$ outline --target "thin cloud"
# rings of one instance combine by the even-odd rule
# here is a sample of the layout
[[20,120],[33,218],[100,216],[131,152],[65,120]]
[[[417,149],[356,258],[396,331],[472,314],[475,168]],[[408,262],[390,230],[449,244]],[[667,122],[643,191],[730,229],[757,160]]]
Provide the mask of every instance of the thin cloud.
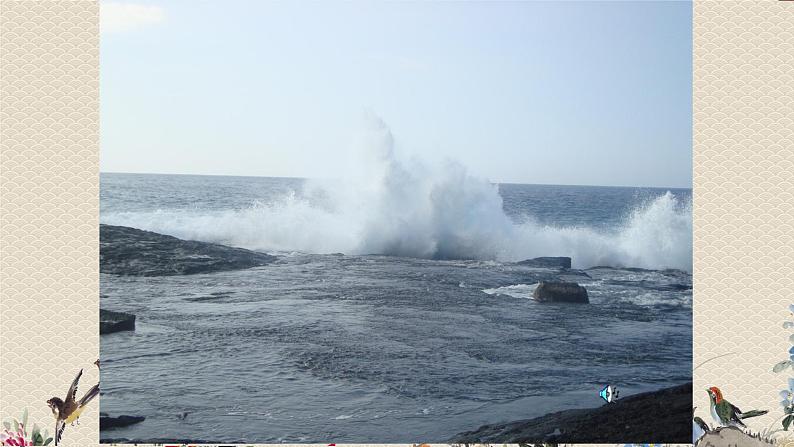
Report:
[[111,2],[100,2],[100,29],[102,33],[116,33],[129,31],[160,23],[165,19],[165,12],[161,7],[152,5],[145,5],[133,3]]

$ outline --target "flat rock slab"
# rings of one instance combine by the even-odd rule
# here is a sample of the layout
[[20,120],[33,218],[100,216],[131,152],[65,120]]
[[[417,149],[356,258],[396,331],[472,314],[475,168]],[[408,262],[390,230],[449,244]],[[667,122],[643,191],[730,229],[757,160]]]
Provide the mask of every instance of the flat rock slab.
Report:
[[529,259],[517,262],[517,264],[531,267],[544,268],[556,268],[571,269],[571,257],[539,257],[537,258]]
[[537,301],[541,302],[590,303],[586,289],[576,283],[566,282],[540,281],[533,293],[533,298]]
[[276,257],[266,254],[238,248],[203,242],[182,240],[174,237],[127,227],[101,224],[100,229],[100,272],[118,275],[133,276],[166,276],[195,274],[244,269],[265,265],[274,261]]
[[449,441],[455,443],[600,443],[619,444],[634,443],[641,444],[658,443],[687,444],[692,442],[692,383],[681,385],[656,391],[628,396],[597,408],[569,410],[549,414],[538,418],[501,424],[485,425],[475,431],[460,433]]
[[129,313],[109,311],[110,310],[100,309],[100,334],[104,334],[122,331],[135,331],[135,322],[136,316]]

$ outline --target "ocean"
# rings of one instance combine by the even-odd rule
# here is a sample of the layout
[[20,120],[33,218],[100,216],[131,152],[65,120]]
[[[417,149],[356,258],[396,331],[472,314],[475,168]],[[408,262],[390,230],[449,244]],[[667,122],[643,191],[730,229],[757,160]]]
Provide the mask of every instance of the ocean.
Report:
[[[474,177],[455,165],[431,172],[393,167],[342,181],[257,177],[126,174],[101,173],[101,223],[142,229],[176,237],[262,251],[278,257],[272,264],[249,269],[189,275],[140,277],[101,273],[101,308],[136,314],[136,331],[101,335],[101,412],[146,416],[146,421],[128,427],[102,431],[101,439],[186,439],[211,442],[445,442],[458,433],[491,423],[530,418],[565,409],[601,406],[598,390],[610,383],[627,395],[691,381],[692,353],[692,226],[690,189],[494,184]],[[535,285],[542,279],[573,280],[588,289],[590,305],[542,304],[531,299]],[[571,256],[572,270],[529,267],[518,261],[541,256]]]

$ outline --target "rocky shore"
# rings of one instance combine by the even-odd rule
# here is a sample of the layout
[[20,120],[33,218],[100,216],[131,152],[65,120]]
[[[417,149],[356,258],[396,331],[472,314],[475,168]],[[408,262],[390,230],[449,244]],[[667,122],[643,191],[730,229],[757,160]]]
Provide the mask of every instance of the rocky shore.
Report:
[[266,254],[238,248],[204,242],[184,240],[169,236],[127,227],[100,224],[100,272],[118,275],[135,276],[163,276],[197,274],[250,268],[265,265],[274,261],[276,257]]
[[458,443],[639,443],[691,443],[692,437],[691,419],[692,407],[692,382],[656,391],[626,396],[614,402],[597,408],[568,410],[549,414],[538,418],[498,424],[485,425],[474,431],[461,433],[453,437],[449,442]]
[[[632,291],[635,296],[647,291],[665,292],[665,306],[661,311],[644,303],[620,302],[609,308],[609,321],[657,322],[679,306],[675,292],[691,289],[691,276],[683,272],[665,271],[634,282],[603,272],[614,268],[572,269],[570,257],[544,257],[520,261],[501,271],[469,269],[461,277],[457,266],[431,265],[436,277],[455,278],[450,288],[441,288],[428,306],[409,294],[393,299],[393,284],[379,285],[367,294],[367,304],[376,304],[420,322],[423,315],[444,305],[449,308],[467,302],[505,319],[515,320],[534,331],[553,333],[563,327],[568,334],[578,331],[582,320],[569,315],[583,315],[598,322],[600,307],[577,304],[589,302],[588,291],[577,283],[605,277],[603,294],[616,288]],[[450,437],[457,430],[475,428],[478,423],[451,428],[440,422],[431,439],[460,443],[683,443],[691,442],[691,383],[654,392],[624,396],[614,403],[595,408],[560,411],[537,418],[488,425]],[[265,265],[280,259],[267,254],[215,244],[186,240],[127,227],[100,225],[100,268],[104,287],[116,293],[102,296],[103,304],[110,309],[131,310],[140,315],[141,326],[154,316],[162,326],[179,325],[188,313],[170,317],[163,311],[153,312],[146,306],[172,291],[153,290],[148,277],[197,274],[245,269]],[[252,291],[276,290],[281,297],[286,290],[269,275],[250,272],[258,280],[248,289],[229,291],[221,287],[195,293],[186,280],[184,297],[174,300],[174,310],[183,302],[200,302],[215,308],[221,322],[207,333],[196,334],[204,347],[229,333],[251,346],[259,346],[260,337],[273,337],[289,346],[303,345],[307,339],[318,347],[317,352],[296,351],[304,365],[307,358],[319,369],[328,363],[326,353],[330,351],[349,368],[358,367],[351,359],[370,351],[359,349],[363,336],[350,341],[340,341],[314,329],[317,320],[311,317],[287,329],[276,331],[285,313],[265,312],[252,316],[234,314],[234,305],[225,305]],[[323,266],[323,284],[335,284],[332,288],[318,284],[318,299],[338,305],[340,278],[363,278],[345,290],[357,293],[359,287],[372,287],[373,270],[385,276],[399,272],[403,281],[413,281],[414,260],[353,256],[301,255]],[[145,383],[139,392],[116,400],[116,407],[108,406],[114,416],[104,415],[101,421],[102,443],[209,443],[195,439],[126,439],[147,431],[149,423],[168,424],[158,420],[158,413],[142,413],[149,417],[123,415],[145,409]],[[102,334],[135,329],[135,315],[101,309]],[[490,372],[500,359],[514,359],[517,354],[534,354],[536,346],[522,347],[520,351],[487,352],[498,361],[491,362],[479,345],[475,346]],[[501,314],[506,303],[521,303],[529,297],[545,304],[522,314]],[[285,270],[295,284],[316,280],[316,271],[297,267]],[[373,377],[382,377],[387,369],[379,356],[367,358]],[[423,345],[424,334],[399,340],[409,346]],[[104,348],[126,338],[123,334],[106,337]],[[406,290],[426,290],[422,279],[409,284]],[[522,416],[504,412],[493,418],[510,421]],[[303,261],[283,257],[278,263],[292,267]],[[111,365],[110,374],[125,374],[121,362]],[[250,432],[258,432],[257,421],[243,420]],[[469,313],[462,312],[458,327],[470,324]],[[495,383],[516,368],[495,373]],[[427,384],[444,383],[435,376],[424,379]],[[406,331],[391,331],[388,335],[402,338]],[[303,300],[302,288],[290,293]],[[526,371],[522,369],[513,379],[519,381]],[[392,360],[400,368],[403,355]],[[533,319],[538,312],[545,312],[546,317]],[[385,320],[376,328],[387,327],[390,321]],[[395,430],[390,440],[403,435]],[[207,412],[212,421],[222,420]],[[551,336],[542,346],[555,341]],[[495,331],[495,340],[504,339]],[[406,327],[418,327],[413,321]],[[392,426],[402,429],[397,421]]]

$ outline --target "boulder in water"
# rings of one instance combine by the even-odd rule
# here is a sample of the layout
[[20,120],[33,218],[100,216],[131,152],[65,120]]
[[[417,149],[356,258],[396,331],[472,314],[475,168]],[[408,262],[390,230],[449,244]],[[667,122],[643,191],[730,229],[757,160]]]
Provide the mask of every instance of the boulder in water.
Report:
[[104,309],[100,309],[100,334],[105,334],[123,331],[135,331],[135,322],[136,316],[130,313],[109,311]]
[[555,302],[578,303],[590,303],[586,289],[576,283],[568,282],[555,282],[541,281],[533,292],[533,297],[536,301],[543,302]]
[[556,268],[571,269],[571,257],[539,257],[520,261],[516,264],[532,267],[543,268]]

